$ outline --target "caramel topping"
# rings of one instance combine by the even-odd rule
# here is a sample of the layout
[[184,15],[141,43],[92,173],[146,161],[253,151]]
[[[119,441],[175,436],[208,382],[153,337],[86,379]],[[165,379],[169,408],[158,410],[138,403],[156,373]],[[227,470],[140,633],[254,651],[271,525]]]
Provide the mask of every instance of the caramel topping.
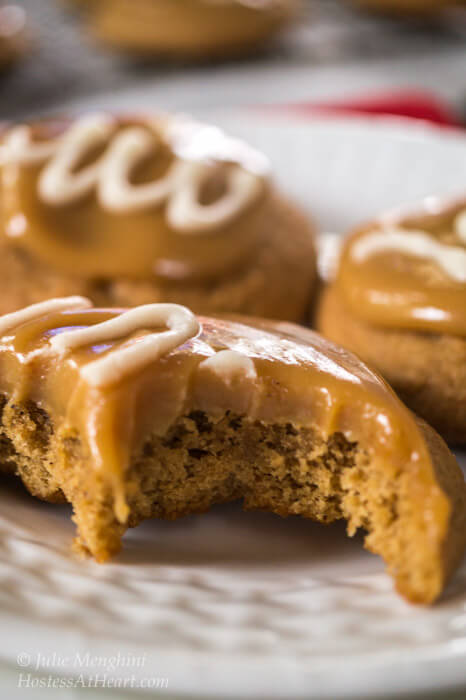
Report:
[[[360,441],[373,460],[380,460],[394,479],[401,470],[412,469],[417,473],[416,483],[423,500],[432,497],[432,467],[428,451],[412,414],[404,407],[385,383],[353,356],[310,331],[291,324],[258,322],[258,328],[231,321],[194,317],[183,307],[160,305],[147,317],[143,307],[132,311],[87,308],[54,310],[39,316],[27,313],[16,328],[9,328],[0,342],[0,391],[13,396],[15,401],[33,400],[50,415],[54,428],[65,436],[79,436],[84,448],[115,491],[115,514],[123,523],[128,514],[124,497],[123,478],[132,456],[140,450],[150,434],[163,435],[180,416],[195,410],[203,410],[214,416],[221,415],[227,410],[266,422],[291,422],[295,425],[313,426],[327,436],[340,431],[351,441]],[[109,383],[93,381],[88,370],[103,361],[113,361],[119,365],[118,378]],[[154,327],[160,323],[159,344],[135,363],[124,350],[154,336]],[[178,335],[167,337],[164,328],[168,320]]]
[[35,127],[17,126],[6,132],[0,150],[1,205],[4,232],[13,244],[23,247],[43,262],[66,274],[107,279],[119,276],[143,279],[157,277],[215,277],[241,264],[253,254],[267,228],[268,205],[267,188],[268,165],[264,157],[241,142],[227,137],[221,130],[179,117],[138,120],[116,119],[106,114],[92,114],[67,124],[46,123]]
[[425,201],[420,211],[409,215],[389,214],[357,231],[344,244],[335,284],[350,311],[365,321],[390,328],[403,328],[466,337],[466,200],[447,205],[431,198]]

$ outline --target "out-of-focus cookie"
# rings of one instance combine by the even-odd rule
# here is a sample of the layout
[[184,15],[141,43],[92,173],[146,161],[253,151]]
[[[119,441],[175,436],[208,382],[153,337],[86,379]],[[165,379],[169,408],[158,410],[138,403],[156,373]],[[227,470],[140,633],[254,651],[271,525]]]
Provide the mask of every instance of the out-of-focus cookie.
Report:
[[23,55],[27,48],[26,14],[21,7],[13,5],[6,5],[0,8],[0,70],[10,65]]
[[352,0],[353,4],[378,12],[392,12],[400,14],[428,14],[436,11],[451,4],[451,0],[362,0]]
[[458,0],[456,3],[452,0],[352,0],[355,4],[361,7],[380,12],[410,15],[428,15],[436,12],[454,4],[458,4]]
[[430,197],[414,212],[388,214],[358,230],[344,243],[335,277],[324,292],[318,310],[317,326],[326,336],[346,346],[380,371],[410,407],[435,427],[444,437],[453,442],[466,444],[466,198],[450,204]]
[[164,301],[186,304],[200,313],[234,312],[296,321],[305,318],[316,278],[313,228],[306,217],[272,186],[267,158],[241,141],[228,137],[222,130],[178,116],[119,118],[102,113],[87,115],[69,122],[46,122],[11,127],[4,133],[0,149],[0,197],[2,214],[0,244],[0,311],[6,311],[53,296],[82,293],[102,305],[131,305]]
[[94,36],[104,43],[121,50],[177,58],[209,59],[226,57],[254,50],[277,34],[296,16],[299,0],[100,0],[90,4],[89,23]]

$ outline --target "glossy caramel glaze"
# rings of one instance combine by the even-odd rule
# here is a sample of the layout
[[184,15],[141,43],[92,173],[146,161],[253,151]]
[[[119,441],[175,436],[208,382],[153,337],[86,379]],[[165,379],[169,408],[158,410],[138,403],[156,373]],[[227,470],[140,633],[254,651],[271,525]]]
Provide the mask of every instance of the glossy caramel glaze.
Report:
[[[228,178],[239,174],[250,188],[241,201],[231,203],[230,217],[217,210],[204,230],[200,224],[194,230],[178,231],[170,223],[170,213],[175,221],[186,208],[179,198],[173,207],[169,194],[156,204],[134,207],[120,205],[124,198],[113,193],[113,210],[99,200],[97,184],[87,189],[83,196],[69,197],[68,201],[50,203],[45,196],[54,187],[41,187],[41,179],[53,156],[22,162],[10,156],[5,148],[9,132],[3,133],[3,147],[0,159],[2,229],[10,244],[24,249],[38,260],[63,274],[104,280],[119,277],[143,280],[158,279],[188,280],[218,278],[251,260],[266,235],[271,208],[267,175],[268,165],[265,158],[242,143],[226,137],[218,128],[198,124],[184,118],[118,119],[105,115],[106,120],[114,120],[108,125],[109,135],[86,151],[71,170],[71,179],[77,177],[107,154],[117,137],[131,129],[149,140],[148,150],[129,171],[126,189],[129,201],[135,191],[163,179],[176,164],[191,164],[202,169],[202,182],[198,189],[201,218],[210,205],[224,201],[228,190]],[[33,145],[58,143],[77,122],[48,121],[34,125],[30,131]],[[179,193],[182,185],[172,188]],[[109,176],[115,171],[110,165]]]
[[268,423],[291,422],[296,426],[310,426],[325,436],[340,432],[366,450],[373,463],[382,465],[389,479],[408,471],[413,474],[412,487],[423,506],[415,515],[435,538],[446,525],[449,515],[448,501],[436,482],[428,449],[413,415],[404,407],[384,381],[353,356],[310,331],[288,323],[258,322],[257,327],[231,321],[198,317],[200,332],[181,346],[129,374],[122,373],[120,380],[103,387],[92,386],[84,380],[82,368],[108,353],[116,353],[153,329],[142,329],[128,338],[118,338],[96,345],[73,350],[61,357],[51,351],[50,339],[70,329],[87,328],[119,316],[124,310],[87,308],[46,314],[8,331],[0,343],[0,391],[13,397],[14,402],[33,401],[49,414],[56,432],[64,437],[79,437],[92,462],[113,487],[116,517],[123,523],[129,512],[124,498],[123,477],[132,457],[141,449],[149,434],[162,436],[178,418],[194,410],[204,411],[213,417],[223,415],[226,410]]
[[360,319],[381,327],[407,329],[466,337],[466,200],[447,203],[428,197],[417,212],[388,214],[356,231],[344,244],[335,281],[335,289],[350,312]]

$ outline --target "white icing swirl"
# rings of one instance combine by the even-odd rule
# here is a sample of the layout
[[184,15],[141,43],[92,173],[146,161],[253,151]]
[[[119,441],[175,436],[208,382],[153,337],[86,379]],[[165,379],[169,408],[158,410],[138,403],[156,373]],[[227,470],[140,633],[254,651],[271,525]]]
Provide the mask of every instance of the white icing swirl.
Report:
[[354,260],[361,263],[368,258],[383,252],[393,251],[430,260],[435,263],[452,279],[457,282],[466,283],[466,251],[463,247],[446,245],[436,240],[430,235],[422,231],[400,229],[395,227],[391,228],[387,227],[381,230],[370,232],[351,245],[351,254]]
[[11,164],[26,165],[31,165],[40,163],[54,155],[58,149],[60,144],[59,138],[58,140],[39,141],[33,142],[30,127],[23,125],[19,125],[11,129],[6,133],[3,144],[0,148],[0,166]]
[[74,124],[70,128],[64,135],[59,146],[51,160],[46,166],[39,177],[38,186],[39,195],[46,204],[57,205],[65,205],[76,201],[88,194],[97,186],[100,178],[101,165],[106,156],[103,156],[91,164],[74,172],[76,168],[85,156],[94,148],[106,143],[115,127],[114,121],[106,115],[98,114],[85,117]]
[[261,180],[254,174],[243,169],[236,165],[231,166],[227,174],[226,191],[223,197],[208,205],[202,205],[199,201],[200,190],[211,170],[211,166],[196,162],[183,164],[180,180],[180,185],[173,194],[167,205],[167,219],[172,228],[183,233],[198,233],[207,232],[229,222],[240,212],[249,206],[259,196],[262,186]]
[[72,297],[57,298],[33,304],[15,312],[4,315],[0,317],[0,337],[5,335],[15,328],[23,324],[41,317],[47,314],[53,313],[65,310],[80,309],[88,308],[92,306],[92,302],[88,298],[77,296],[70,296]]
[[119,381],[126,376],[175,349],[197,335],[200,329],[199,322],[188,308],[174,304],[148,304],[129,310],[110,320],[81,329],[66,331],[51,338],[50,345],[53,351],[63,354],[80,347],[97,344],[127,336],[135,331],[166,326],[168,330],[136,337],[125,342],[110,351],[102,357],[81,367],[81,375],[90,385],[101,388]]
[[132,185],[129,181],[129,177],[135,166],[156,150],[157,142],[148,130],[140,127],[126,129],[116,136],[109,148],[100,170],[100,176],[98,186],[98,198],[102,207],[113,212],[120,212],[137,211],[148,207],[160,205],[175,192],[180,180],[180,163],[176,162],[170,167],[165,175],[154,182],[140,185]]
[[[38,193],[43,202],[53,206],[61,206],[77,202],[95,189],[102,208],[113,213],[131,212],[166,204],[166,215],[169,225],[176,231],[183,234],[208,232],[222,227],[249,206],[260,194],[267,169],[264,158],[241,142],[226,137],[220,129],[197,124],[182,118],[175,118],[159,125],[159,130],[167,139],[175,154],[175,160],[166,173],[155,182],[135,185],[130,182],[130,176],[136,165],[158,150],[156,123],[148,121],[146,126],[124,127],[111,138],[116,128],[116,121],[106,114],[92,114],[79,119],[58,139],[47,142],[33,142],[30,128],[25,126],[16,127],[7,134],[0,156],[0,164],[30,164],[49,160],[38,179]],[[228,165],[225,191],[219,199],[207,205],[200,204],[200,191],[205,182],[214,172],[220,162]],[[77,167],[93,148],[107,144],[107,150],[92,163],[82,168]]]
[[456,216],[454,224],[455,232],[459,240],[465,244],[466,244],[466,208]]

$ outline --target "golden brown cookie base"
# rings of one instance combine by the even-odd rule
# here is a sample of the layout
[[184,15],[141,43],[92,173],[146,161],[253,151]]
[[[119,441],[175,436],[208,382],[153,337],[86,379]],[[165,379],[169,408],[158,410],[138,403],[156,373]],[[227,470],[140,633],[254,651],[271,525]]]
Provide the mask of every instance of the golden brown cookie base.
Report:
[[438,430],[445,439],[454,444],[466,444],[466,339],[450,336],[380,328],[359,320],[349,313],[332,288],[327,288],[322,295],[317,316],[317,328],[328,338],[346,347],[380,372],[410,408]]
[[119,278],[113,281],[66,277],[42,265],[4,238],[0,250],[0,271],[2,294],[0,298],[0,315],[49,298],[79,294],[90,298],[98,306],[129,306],[157,302],[171,302],[186,305],[197,313],[208,315],[229,312],[295,321],[306,318],[316,278],[316,265],[313,229],[307,218],[289,202],[275,195],[275,201],[271,207],[265,243],[250,263],[217,280],[201,281],[172,281],[168,280],[140,281]]
[[[287,423],[266,423],[228,412],[214,419],[204,412],[196,411],[182,417],[162,436],[149,435],[141,452],[134,456],[126,476],[125,486],[130,512],[128,526],[134,526],[144,519],[153,517],[174,519],[186,514],[206,511],[213,504],[242,498],[245,508],[271,511],[283,516],[300,515],[325,523],[347,518],[350,536],[360,527],[367,529],[366,546],[384,558],[400,593],[413,602],[430,603],[438,597],[461,558],[466,544],[466,489],[461,471],[442,440],[425,423],[420,425],[432,457],[437,482],[450,502],[450,522],[440,552],[435,546],[429,547],[425,532],[418,530],[419,520],[408,497],[412,476],[406,471],[393,478],[388,476],[383,464],[370,464],[364,449],[338,433],[325,440],[311,428]],[[125,527],[115,519],[111,489],[85,453],[79,435],[64,433],[57,435],[48,416],[33,404],[20,406],[9,403],[3,406],[1,456],[10,462],[13,454],[19,476],[33,495],[56,501],[63,495],[73,506],[78,531],[77,550],[90,552],[101,563],[119,551]]]

